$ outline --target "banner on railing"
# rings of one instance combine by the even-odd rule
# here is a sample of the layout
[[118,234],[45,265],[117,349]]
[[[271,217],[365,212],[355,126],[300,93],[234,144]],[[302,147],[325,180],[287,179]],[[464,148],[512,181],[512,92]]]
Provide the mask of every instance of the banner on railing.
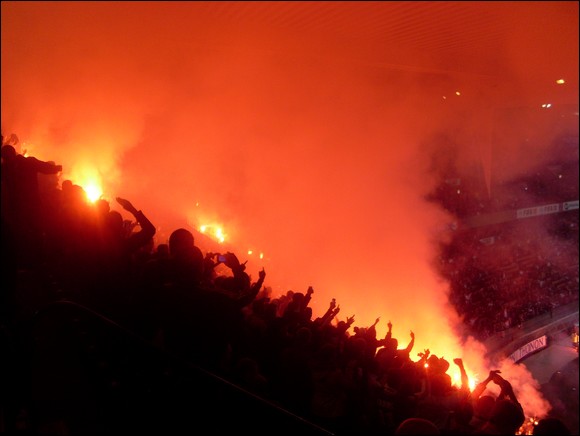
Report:
[[518,349],[512,353],[509,357],[511,359],[516,363],[531,354],[541,350],[547,347],[547,337],[548,336],[544,335],[526,344]]
[[579,200],[573,201],[566,201],[568,202],[550,204],[532,207],[517,209],[516,213],[516,217],[519,219],[562,212],[563,211],[574,210],[579,208]]
[[554,204],[551,204],[540,206],[525,208],[517,210],[516,215],[518,219],[550,214],[557,213],[561,210],[559,202]]

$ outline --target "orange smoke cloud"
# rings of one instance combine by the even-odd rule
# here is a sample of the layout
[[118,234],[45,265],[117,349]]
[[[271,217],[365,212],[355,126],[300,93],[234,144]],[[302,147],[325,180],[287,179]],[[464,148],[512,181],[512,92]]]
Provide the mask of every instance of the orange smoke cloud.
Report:
[[[488,161],[494,106],[507,88],[512,99],[526,86],[512,82],[524,68],[519,61],[512,66],[511,84],[497,88],[503,79],[454,72],[456,68],[406,68],[367,60],[369,55],[387,46],[337,39],[335,34],[287,31],[283,27],[231,24],[206,2],[164,3],[2,2],[2,131],[14,132],[31,144],[31,154],[63,164],[63,177],[84,183],[85,175],[97,180],[105,198],[127,197],[158,226],[157,242],[165,242],[172,229],[217,222],[242,260],[249,249],[266,255],[249,259],[248,271],[256,277],[261,266],[266,266],[266,284],[277,293],[314,287],[312,305],[315,317],[323,314],[333,297],[341,307],[340,320],[355,314],[355,325],[370,326],[379,315],[378,336],[384,336],[388,319],[394,323],[394,336],[405,346],[411,330],[417,335],[414,354],[426,348],[449,360],[463,356],[469,374],[484,379],[489,371],[481,343],[463,343],[456,331],[461,322],[447,301],[448,286],[432,268],[436,242],[445,236],[453,217],[423,198],[435,183],[427,169],[432,138],[445,131],[461,146],[461,162]],[[530,375],[514,369],[508,373],[525,387],[525,398],[537,398]],[[430,56],[414,47],[397,47],[397,60]],[[512,46],[526,35],[518,35],[500,48],[526,56]],[[527,405],[536,415],[547,405],[538,402]],[[544,45],[535,47],[536,54],[547,50]]]

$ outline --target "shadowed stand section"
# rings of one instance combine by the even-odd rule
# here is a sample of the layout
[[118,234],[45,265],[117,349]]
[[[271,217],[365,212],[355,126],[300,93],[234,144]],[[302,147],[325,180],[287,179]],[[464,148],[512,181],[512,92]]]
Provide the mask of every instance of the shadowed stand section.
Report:
[[125,328],[81,305],[64,301],[51,304],[41,311],[32,319],[30,328],[32,341],[29,345],[31,379],[29,388],[31,393],[33,413],[38,419],[37,426],[42,434],[107,435],[116,434],[191,434],[201,431],[205,434],[251,433],[256,434],[277,433],[280,429],[293,434],[325,436],[332,433],[215,375],[160,350]]

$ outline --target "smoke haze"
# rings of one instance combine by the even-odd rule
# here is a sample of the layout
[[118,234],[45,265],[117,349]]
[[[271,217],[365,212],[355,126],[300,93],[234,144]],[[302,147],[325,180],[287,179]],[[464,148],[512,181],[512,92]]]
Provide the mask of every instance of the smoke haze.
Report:
[[[80,184],[97,178],[113,208],[116,195],[129,199],[158,227],[157,243],[166,242],[170,232],[179,227],[197,228],[204,223],[222,226],[229,242],[255,280],[262,266],[267,274],[265,283],[276,295],[291,290],[303,292],[312,284],[314,317],[323,315],[333,297],[341,307],[340,320],[354,314],[356,326],[369,326],[379,315],[378,334],[384,335],[388,319],[394,323],[394,334],[405,347],[412,329],[417,336],[414,353],[426,348],[450,360],[464,352],[453,330],[458,319],[447,303],[447,286],[432,269],[436,241],[444,237],[454,218],[424,198],[437,180],[431,168],[434,158],[444,160],[446,151],[436,140],[443,135],[460,145],[454,158],[463,169],[476,166],[490,177],[491,145],[494,109],[503,96],[519,99],[518,104],[535,104],[538,96],[527,94],[532,80],[536,91],[554,83],[563,68],[571,79],[577,78],[577,4],[544,2],[541,11],[531,8],[523,15],[526,27],[510,22],[523,11],[506,8],[501,1],[497,35],[510,39],[496,41],[495,57],[478,57],[478,45],[466,54],[469,61],[462,65],[459,59],[439,59],[415,46],[348,36],[350,31],[361,33],[354,20],[343,20],[340,33],[329,24],[334,15],[363,14],[355,3],[345,2],[345,12],[331,2],[298,20],[289,2],[278,2],[287,13],[266,19],[276,6],[270,3],[186,2],[2,2],[2,133],[16,133],[29,154],[64,165],[63,176]],[[566,43],[553,46],[534,25],[543,25],[546,33],[557,28]],[[466,364],[483,379],[489,370],[479,355]],[[372,56],[377,53],[389,54],[391,63]],[[485,22],[491,16],[487,6],[480,17]],[[322,25],[314,31],[307,23],[318,20]],[[571,82],[572,94],[577,99],[577,83]],[[457,6],[462,14],[471,6]],[[548,56],[540,66],[538,55]]]

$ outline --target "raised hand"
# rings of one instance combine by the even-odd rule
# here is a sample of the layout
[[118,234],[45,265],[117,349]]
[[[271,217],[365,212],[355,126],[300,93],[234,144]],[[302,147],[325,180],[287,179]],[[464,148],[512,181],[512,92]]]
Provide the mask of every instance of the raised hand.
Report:
[[116,197],[116,200],[123,208],[131,213],[136,213],[137,211],[130,201],[122,198],[120,197]]

